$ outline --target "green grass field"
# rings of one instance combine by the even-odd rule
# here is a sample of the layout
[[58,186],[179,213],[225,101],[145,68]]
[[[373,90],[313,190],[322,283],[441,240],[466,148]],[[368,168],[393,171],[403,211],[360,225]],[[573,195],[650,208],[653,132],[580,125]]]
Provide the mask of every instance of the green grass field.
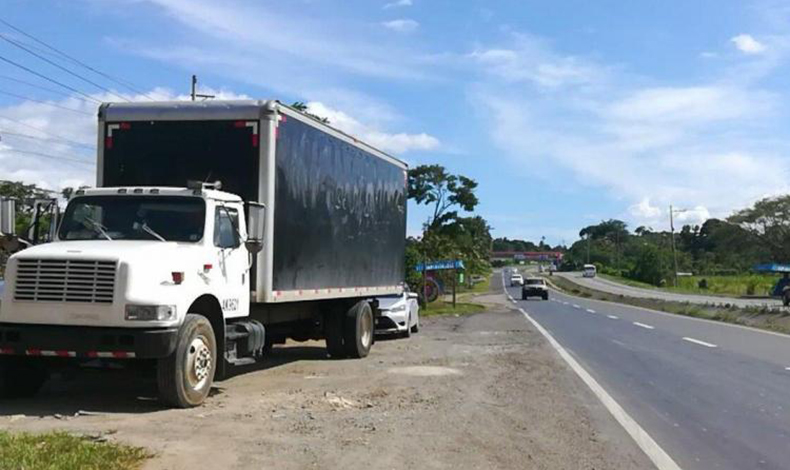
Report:
[[[736,297],[748,295],[765,296],[769,295],[772,288],[780,277],[779,275],[748,274],[729,276],[696,276],[682,277],[678,279],[679,284],[677,288],[672,286],[661,288],[622,277],[600,274],[603,278],[635,287],[663,290],[682,293],[723,295]],[[698,282],[703,279],[707,280],[708,289],[699,289]]]
[[62,432],[52,432],[44,434],[14,433],[0,430],[0,470],[102,470],[106,469],[121,470],[131,470],[139,468],[143,462],[151,456],[145,449],[107,442],[97,442],[88,438],[77,436]]
[[461,315],[482,312],[486,310],[485,306],[480,304],[469,302],[456,301],[456,306],[454,309],[451,301],[438,300],[434,302],[430,303],[428,307],[423,307],[420,311],[420,316],[427,316],[453,314],[457,314]]

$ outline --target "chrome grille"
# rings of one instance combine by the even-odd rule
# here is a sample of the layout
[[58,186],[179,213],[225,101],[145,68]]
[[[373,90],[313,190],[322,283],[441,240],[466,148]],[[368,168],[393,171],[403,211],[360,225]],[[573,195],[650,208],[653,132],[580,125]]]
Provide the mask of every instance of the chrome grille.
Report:
[[39,259],[18,259],[14,298],[18,301],[82,302],[89,303],[112,303],[115,284],[116,261],[64,260]]

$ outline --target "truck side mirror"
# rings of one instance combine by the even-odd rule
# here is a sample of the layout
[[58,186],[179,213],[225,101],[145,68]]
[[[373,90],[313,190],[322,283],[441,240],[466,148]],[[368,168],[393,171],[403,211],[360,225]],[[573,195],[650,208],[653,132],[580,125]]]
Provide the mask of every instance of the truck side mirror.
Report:
[[261,251],[264,245],[265,222],[266,208],[264,204],[253,202],[247,202],[247,239],[244,243],[249,253],[256,254]]
[[16,201],[11,199],[0,199],[0,235],[12,236],[16,235],[15,225],[16,217]]

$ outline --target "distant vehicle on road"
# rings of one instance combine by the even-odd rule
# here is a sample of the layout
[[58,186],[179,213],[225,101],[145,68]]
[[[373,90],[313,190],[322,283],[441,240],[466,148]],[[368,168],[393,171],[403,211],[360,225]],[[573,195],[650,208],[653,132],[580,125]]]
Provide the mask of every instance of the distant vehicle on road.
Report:
[[589,264],[585,264],[583,267],[583,277],[588,278],[592,278],[596,277],[597,271],[597,269],[595,265]]
[[549,296],[548,287],[544,279],[540,278],[526,278],[523,283],[522,290],[522,300],[526,300],[530,297],[540,297],[544,300],[548,300]]
[[511,275],[510,282],[511,287],[516,286],[522,286],[524,282],[523,276],[521,274],[515,273]]
[[380,315],[376,317],[375,332],[378,334],[398,334],[406,337],[410,337],[412,333],[417,333],[420,327],[418,293],[404,292],[399,295],[384,296],[377,298],[378,304],[378,308]]

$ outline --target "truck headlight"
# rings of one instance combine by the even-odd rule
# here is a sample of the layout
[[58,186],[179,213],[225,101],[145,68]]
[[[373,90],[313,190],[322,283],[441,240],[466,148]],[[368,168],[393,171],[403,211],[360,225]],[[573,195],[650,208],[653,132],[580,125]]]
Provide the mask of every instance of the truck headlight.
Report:
[[176,319],[176,307],[169,305],[126,305],[125,310],[125,320],[130,321],[164,321]]

